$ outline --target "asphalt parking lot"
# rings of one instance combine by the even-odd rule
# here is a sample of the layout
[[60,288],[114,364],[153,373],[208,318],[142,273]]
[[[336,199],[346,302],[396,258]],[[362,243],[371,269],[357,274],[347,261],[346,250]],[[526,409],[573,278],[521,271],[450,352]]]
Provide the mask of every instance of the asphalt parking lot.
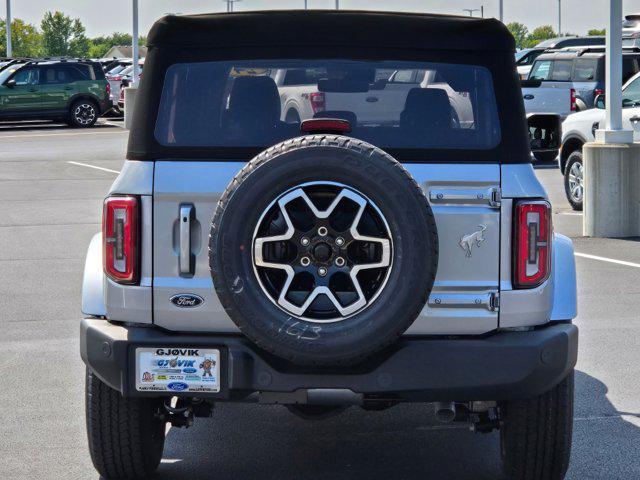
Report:
[[[2,376],[0,438],[0,479],[97,479],[86,446],[83,399],[84,368],[78,353],[81,279],[86,248],[92,235],[100,229],[101,202],[123,163],[127,133],[114,122],[102,122],[91,130],[74,130],[53,125],[25,124],[0,124],[0,291],[0,372]],[[461,425],[438,426],[428,406],[398,406],[382,413],[368,412],[355,408],[323,422],[304,422],[282,408],[247,405],[218,405],[212,419],[198,420],[191,430],[170,429],[158,478],[173,479],[219,478],[224,479],[354,479],[493,479],[499,476],[498,434],[474,435]],[[640,240],[595,240],[580,238],[582,216],[571,211],[563,193],[560,173],[554,169],[537,171],[553,200],[555,229],[574,238],[577,256],[579,300],[580,354],[577,370],[574,448],[568,479],[640,479],[640,348]]]

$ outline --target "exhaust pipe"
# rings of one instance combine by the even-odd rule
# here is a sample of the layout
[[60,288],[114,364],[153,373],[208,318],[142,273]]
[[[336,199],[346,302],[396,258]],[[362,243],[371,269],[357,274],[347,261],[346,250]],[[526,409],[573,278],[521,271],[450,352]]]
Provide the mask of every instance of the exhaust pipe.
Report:
[[438,402],[434,404],[435,410],[435,415],[437,420],[441,423],[448,423],[452,422],[455,418],[456,414],[456,407],[454,402]]

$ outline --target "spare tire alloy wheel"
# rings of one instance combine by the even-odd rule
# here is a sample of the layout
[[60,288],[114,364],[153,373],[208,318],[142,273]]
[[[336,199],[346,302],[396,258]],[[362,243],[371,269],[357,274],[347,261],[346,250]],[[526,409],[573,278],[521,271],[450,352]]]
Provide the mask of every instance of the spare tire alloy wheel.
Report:
[[[388,224],[377,207],[360,193],[344,185],[332,182],[311,182],[296,187],[269,205],[262,215],[254,234],[253,251],[254,269],[265,294],[287,313],[306,321],[322,323],[342,321],[373,302],[384,287],[392,265],[392,242]],[[374,226],[376,236],[363,235],[357,231],[361,221]],[[272,236],[258,236],[273,231],[283,219],[287,227],[285,234]],[[316,205],[333,193],[334,198],[325,210],[319,210]],[[376,275],[358,277],[358,273],[370,269],[379,270]],[[284,271],[286,275],[284,282],[278,282],[278,274],[272,270]],[[288,207],[298,216],[294,225]],[[325,295],[328,301],[316,301],[320,295]]]
[[424,306],[432,288],[437,268],[438,246],[435,220],[424,193],[404,168],[385,152],[364,142],[340,136],[317,135],[298,138],[281,143],[258,155],[237,174],[221,197],[213,219],[210,237],[210,263],[214,287],[225,310],[244,334],[261,348],[298,364],[334,365],[355,363],[391,344],[411,325]]

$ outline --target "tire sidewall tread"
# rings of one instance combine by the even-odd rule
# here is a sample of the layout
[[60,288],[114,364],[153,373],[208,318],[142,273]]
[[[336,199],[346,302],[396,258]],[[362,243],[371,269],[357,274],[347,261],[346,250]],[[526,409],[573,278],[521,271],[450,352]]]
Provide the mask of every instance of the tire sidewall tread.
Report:
[[565,167],[564,178],[564,186],[567,199],[573,210],[578,211],[582,211],[584,202],[584,187],[583,190],[583,201],[579,202],[574,201],[571,197],[569,185],[569,173],[572,165],[579,162],[584,166],[583,156],[581,151],[573,151],[569,156]]
[[95,468],[106,479],[123,479],[146,478],[153,474],[160,463],[164,446],[164,422],[154,416],[160,400],[148,398],[126,398],[105,384],[88,369],[86,370],[85,401],[87,432],[90,455]]

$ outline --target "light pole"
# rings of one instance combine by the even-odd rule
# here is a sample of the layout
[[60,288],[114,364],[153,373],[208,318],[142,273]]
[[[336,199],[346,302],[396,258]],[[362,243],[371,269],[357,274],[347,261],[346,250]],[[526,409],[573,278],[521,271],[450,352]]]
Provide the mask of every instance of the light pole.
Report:
[[[223,0],[221,1],[226,2],[227,6],[227,12],[230,13],[234,11],[233,3],[237,2],[242,0]],[[306,0],[305,2],[305,9],[306,7]]]
[[481,9],[462,9],[463,11],[468,12],[471,17],[473,17],[473,13],[477,11],[481,11]]
[[11,58],[12,54],[11,30],[11,22],[12,24],[11,15],[11,0],[6,0],[6,56]]
[[606,104],[606,114],[605,131],[619,131],[623,129],[622,120],[622,92],[620,87],[622,83],[622,26],[621,22],[622,16],[622,0],[611,0],[609,16],[606,32],[606,70],[605,74]]
[[138,21],[138,0],[132,0],[132,63],[133,69],[132,73],[133,77],[130,85],[124,89],[124,100],[125,104],[124,119],[124,124],[126,129],[130,129],[135,108],[139,79],[139,44]]
[[133,72],[132,87],[138,87],[139,65],[139,46],[138,23],[138,0],[132,0],[132,14],[133,18],[132,33],[132,52],[133,68]]
[[499,5],[499,20],[504,23],[504,9],[503,0],[500,0]]
[[307,10],[308,8],[308,0],[304,0],[304,9]]
[[562,36],[562,0],[558,0],[558,36]]
[[335,6],[336,10],[339,10],[339,0],[335,0]]

